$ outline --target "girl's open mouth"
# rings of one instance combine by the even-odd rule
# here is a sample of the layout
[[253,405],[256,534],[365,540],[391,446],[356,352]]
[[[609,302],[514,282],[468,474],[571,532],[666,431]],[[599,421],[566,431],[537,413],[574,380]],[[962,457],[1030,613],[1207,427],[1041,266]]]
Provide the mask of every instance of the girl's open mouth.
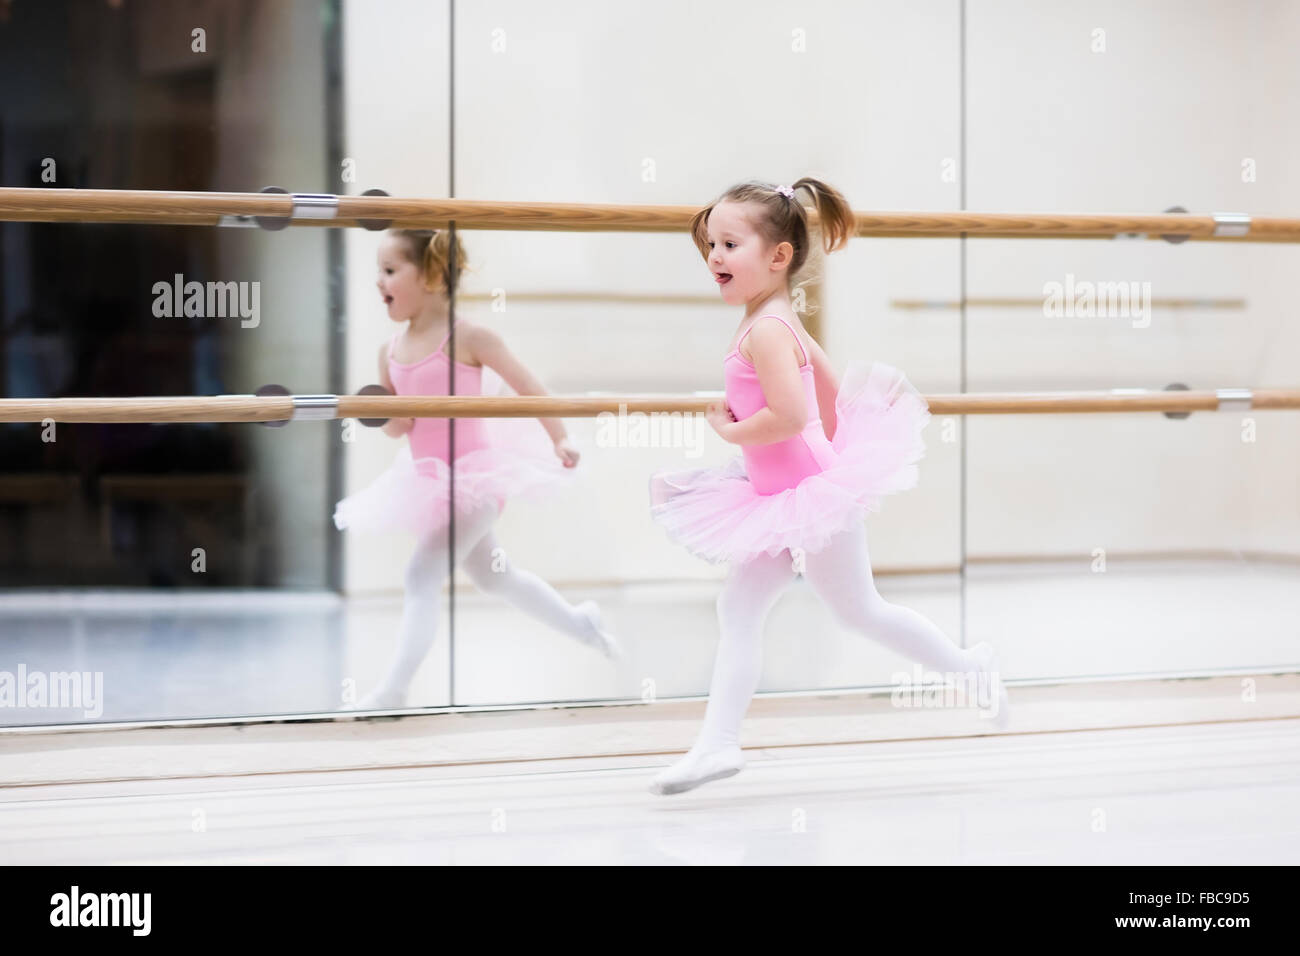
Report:
[[724,284],[731,280],[732,276],[730,274],[720,273],[715,276],[715,280],[719,285]]

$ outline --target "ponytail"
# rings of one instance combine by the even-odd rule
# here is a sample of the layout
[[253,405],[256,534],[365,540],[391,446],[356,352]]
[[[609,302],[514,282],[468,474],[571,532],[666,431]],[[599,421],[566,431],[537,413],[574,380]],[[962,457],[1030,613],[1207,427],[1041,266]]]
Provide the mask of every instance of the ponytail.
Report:
[[466,253],[458,235],[455,239],[454,250],[450,229],[396,229],[389,232],[405,240],[409,260],[418,266],[426,287],[431,289],[441,284],[449,297],[457,290],[462,273],[468,268]]
[[793,187],[796,192],[801,188],[807,190],[812,197],[814,207],[817,212],[825,252],[832,252],[846,245],[856,232],[856,219],[852,209],[845,197],[833,187],[815,178],[805,177],[794,182]]

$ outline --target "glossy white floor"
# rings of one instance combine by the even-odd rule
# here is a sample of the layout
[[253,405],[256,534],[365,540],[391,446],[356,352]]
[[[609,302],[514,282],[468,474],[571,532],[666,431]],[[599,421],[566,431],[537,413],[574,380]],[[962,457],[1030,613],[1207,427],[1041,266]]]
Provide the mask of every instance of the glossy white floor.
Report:
[[[703,705],[677,699],[705,691],[717,638],[713,583],[563,590],[572,602],[596,597],[632,656],[624,670],[493,600],[468,592],[457,603],[455,702],[476,705],[617,698],[639,702],[621,706],[430,716],[388,720],[82,732],[0,731],[0,859],[13,863],[205,862],[1018,863],[1300,863],[1300,701],[1294,676],[1162,681],[1160,675],[1269,675],[1300,671],[1300,569],[1283,562],[1113,560],[1103,576],[1081,562],[971,566],[965,586],[966,644],[989,639],[999,646],[1016,716],[1009,735],[984,737],[976,719],[936,712],[898,713],[885,697],[842,700],[820,694],[756,701],[745,726],[750,765],[740,776],[666,799],[646,792],[651,777],[691,742]],[[104,670],[104,721],[332,712],[348,677],[364,692],[382,672],[400,616],[400,598],[340,600],[332,595],[119,595],[15,593],[0,600],[4,668]],[[805,583],[796,583],[768,618],[762,691],[884,686],[907,662],[837,625]],[[957,640],[964,615],[955,575],[880,576],[885,598],[918,609]],[[450,659],[441,635],[412,690],[412,706],[449,703]],[[30,709],[0,714],[9,726],[92,722],[76,712]]]
[[1300,862],[1300,719],[1232,722],[1163,727],[749,750],[750,764],[741,774],[671,798],[650,795],[645,785],[668,756],[589,758],[522,763],[6,788],[0,791],[0,856],[9,864],[270,863],[359,864],[1293,864]]

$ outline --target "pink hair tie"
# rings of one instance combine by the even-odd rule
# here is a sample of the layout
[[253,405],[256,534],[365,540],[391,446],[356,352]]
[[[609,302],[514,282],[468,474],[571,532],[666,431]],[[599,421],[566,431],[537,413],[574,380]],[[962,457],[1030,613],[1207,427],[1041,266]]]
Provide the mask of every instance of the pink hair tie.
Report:
[[776,191],[780,193],[788,198],[793,199],[794,197],[794,191],[789,185],[781,185],[776,187]]

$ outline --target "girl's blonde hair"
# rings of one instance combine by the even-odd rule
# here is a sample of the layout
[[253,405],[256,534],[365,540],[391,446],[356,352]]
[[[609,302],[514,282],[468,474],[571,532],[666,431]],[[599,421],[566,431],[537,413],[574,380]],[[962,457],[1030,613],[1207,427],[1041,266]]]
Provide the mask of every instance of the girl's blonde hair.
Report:
[[[856,233],[856,220],[851,207],[843,195],[833,187],[815,178],[805,177],[790,185],[795,195],[789,197],[770,184],[758,181],[749,181],[733,186],[706,207],[695,214],[690,223],[691,238],[706,261],[710,253],[707,236],[707,223],[713,208],[722,201],[755,203],[760,211],[752,222],[757,230],[772,246],[784,241],[792,245],[793,253],[787,277],[787,283],[792,283],[807,263],[813,249],[807,209],[798,199],[798,190],[803,189],[809,193],[818,216],[824,251],[829,253],[843,246]],[[796,286],[804,286],[817,276],[807,275]]]
[[418,267],[426,287],[432,289],[439,280],[449,296],[457,289],[462,273],[468,268],[466,255],[458,235],[455,239],[454,271],[452,260],[452,240],[450,230],[416,229],[390,229],[389,234],[402,239],[407,258]]

